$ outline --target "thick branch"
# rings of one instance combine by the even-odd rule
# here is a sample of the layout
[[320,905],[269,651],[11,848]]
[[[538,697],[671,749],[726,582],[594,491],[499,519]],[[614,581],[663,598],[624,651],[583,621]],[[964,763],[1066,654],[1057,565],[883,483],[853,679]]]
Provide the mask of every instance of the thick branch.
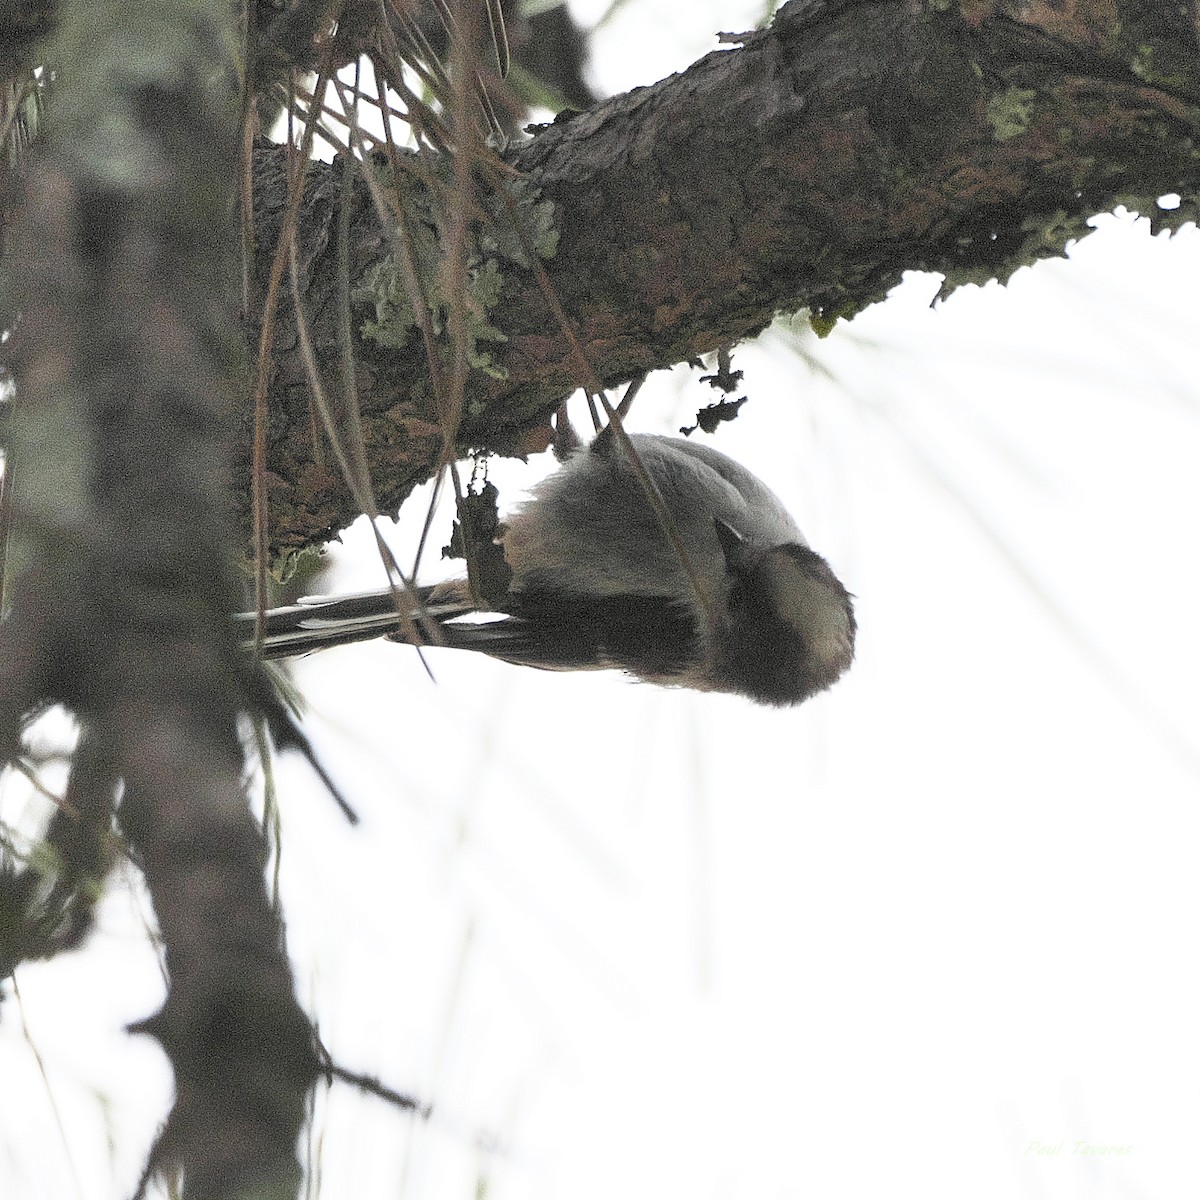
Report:
[[[1090,216],[1122,202],[1155,213],[1154,197],[1179,192],[1187,215],[1200,180],[1197,31],[1194,15],[1169,5],[1093,3],[1048,7],[964,3],[962,11],[932,11],[895,0],[792,0],[767,32],[743,36],[740,47],[709,55],[687,71],[541,129],[509,157],[554,202],[560,237],[556,255],[543,264],[596,377],[609,384],[707,352],[760,331],[777,312],[809,308],[820,325],[883,297],[907,269],[943,271],[949,284],[1009,275],[1020,264],[1059,253]],[[506,378],[472,372],[470,397],[483,413],[462,425],[460,443],[509,447],[587,377],[532,273],[508,269],[501,304],[487,315],[510,339],[491,349]],[[416,338],[398,352],[359,342],[357,375],[370,463],[382,509],[393,509],[435,461],[441,447],[423,351]],[[286,315],[279,337],[271,457],[273,538],[279,548],[321,540],[357,514],[339,480],[314,465],[304,379]],[[335,363],[333,221],[341,170],[314,164],[302,219],[308,303],[321,362]],[[353,198],[352,271],[358,279],[390,246],[358,184]],[[264,151],[259,216],[264,248],[272,246],[280,201],[270,195],[271,151]],[[368,306],[353,312],[356,333],[371,312]]]

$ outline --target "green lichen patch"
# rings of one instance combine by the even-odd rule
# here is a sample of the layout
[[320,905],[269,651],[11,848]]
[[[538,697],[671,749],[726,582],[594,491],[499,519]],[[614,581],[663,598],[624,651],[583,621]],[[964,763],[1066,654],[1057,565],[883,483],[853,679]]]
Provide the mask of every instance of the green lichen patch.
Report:
[[[484,215],[470,225],[466,271],[465,320],[468,364],[493,378],[503,379],[507,372],[493,360],[489,347],[505,342],[508,336],[490,318],[499,304],[508,271],[531,269],[526,245],[540,258],[551,259],[557,251],[558,233],[553,202],[540,198],[540,190],[526,177],[514,177],[502,182],[508,197],[482,189],[472,202]],[[447,289],[449,276],[444,259],[453,212],[451,163],[433,169],[435,188],[431,190],[413,171],[387,181],[399,193],[404,213],[405,231],[422,297],[435,335],[445,335],[452,298]],[[421,323],[406,281],[407,272],[390,253],[367,269],[352,292],[353,303],[369,307],[373,315],[361,322],[361,336],[391,350],[404,348]]]
[[1037,91],[1013,86],[992,96],[987,105],[987,118],[997,142],[1002,142],[1018,136],[1026,131],[1031,123]]

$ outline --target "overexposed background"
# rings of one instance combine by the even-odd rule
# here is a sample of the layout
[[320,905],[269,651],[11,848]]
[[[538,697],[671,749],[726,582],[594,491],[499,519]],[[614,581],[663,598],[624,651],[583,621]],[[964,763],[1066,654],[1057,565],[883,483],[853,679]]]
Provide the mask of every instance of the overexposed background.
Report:
[[[712,440],[774,486],[858,600],[859,661],[835,690],[789,712],[632,684],[617,675],[547,675],[447,651],[428,651],[433,684],[410,649],[374,644],[317,655],[297,665],[314,741],[364,818],[350,829],[297,761],[278,767],[285,804],[281,883],[301,993],[335,1058],[435,1105],[429,1121],[411,1119],[339,1086],[318,1098],[307,1154],[319,1196],[608,1200],[854,1198],[913,1190],[930,1199],[1176,1197],[1194,1180],[1194,1132],[1200,1120],[1200,974],[1195,970],[1200,779],[1200,565],[1200,390],[1195,363],[1200,235],[1151,238],[1146,222],[1116,215],[1062,261],[1019,272],[1007,287],[966,288],[932,309],[938,279],[919,275],[824,341],[778,328],[734,356],[751,403]],[[19,972],[20,1001],[0,1009],[0,1196],[10,1200],[128,1196],[169,1096],[169,1078],[153,1045],[120,1032],[159,1004],[164,986],[133,893],[115,889],[85,951]],[[757,5],[635,0],[594,41],[594,80],[606,92],[651,82],[714,47],[714,31],[749,27]],[[670,433],[715,397],[692,371],[652,379],[634,407],[634,427]],[[337,548],[329,589],[371,587],[379,570],[361,524]],[[508,501],[552,464],[538,459],[492,467]],[[408,557],[420,531],[423,497],[415,497],[387,536]],[[24,800],[10,787],[0,813],[14,821]]]

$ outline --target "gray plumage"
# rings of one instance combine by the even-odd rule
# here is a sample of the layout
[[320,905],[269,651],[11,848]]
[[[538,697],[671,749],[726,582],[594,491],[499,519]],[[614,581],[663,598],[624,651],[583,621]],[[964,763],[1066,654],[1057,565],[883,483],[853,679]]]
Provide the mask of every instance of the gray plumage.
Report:
[[[640,679],[663,684],[743,694],[763,704],[795,704],[836,681],[852,660],[856,625],[849,595],[822,558],[812,551],[781,502],[757,477],[719,451],[681,439],[642,434],[630,436],[639,461],[659,492],[675,534],[673,541],[612,432],[607,430],[541,483],[509,519],[501,541],[513,575],[503,613],[489,622],[459,620],[472,609],[465,580],[452,580],[417,593],[437,625],[430,640],[545,669],[622,668]],[[287,655],[382,635],[412,641],[427,636],[401,625],[392,593],[385,591],[350,597],[311,600],[266,614],[264,654]],[[253,625],[252,613],[238,618]]]

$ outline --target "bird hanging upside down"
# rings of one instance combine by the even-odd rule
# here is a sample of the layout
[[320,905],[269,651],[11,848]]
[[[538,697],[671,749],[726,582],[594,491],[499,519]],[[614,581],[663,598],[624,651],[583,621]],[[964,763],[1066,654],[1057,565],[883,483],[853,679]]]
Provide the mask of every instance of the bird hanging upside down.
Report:
[[[377,637],[473,650],[513,663],[560,670],[615,668],[652,683],[744,695],[761,704],[795,705],[836,682],[852,661],[856,627],[850,595],[821,556],[812,550],[777,497],[756,476],[719,451],[676,438],[638,433],[628,437],[644,472],[643,478],[609,427],[545,480],[508,520],[500,540],[512,574],[509,592],[493,619],[478,621],[465,578],[417,589],[412,616],[398,611],[396,593],[389,590],[343,597],[314,597],[264,613],[262,656],[283,657]],[[252,645],[255,613],[236,617],[247,645]],[[413,615],[436,624],[424,635]],[[662,500],[657,504],[647,495],[646,478]]]

